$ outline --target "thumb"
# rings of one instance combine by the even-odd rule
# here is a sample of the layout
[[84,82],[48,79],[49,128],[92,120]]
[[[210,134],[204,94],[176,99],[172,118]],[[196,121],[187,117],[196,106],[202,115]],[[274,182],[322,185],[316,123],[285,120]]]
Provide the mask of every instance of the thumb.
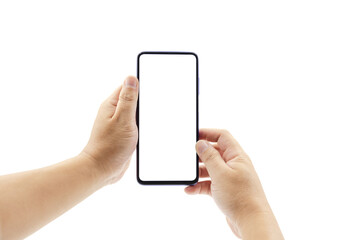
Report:
[[118,116],[119,119],[123,119],[126,121],[130,119],[135,119],[137,105],[138,93],[138,81],[136,77],[132,76],[128,76],[125,80],[122,88],[120,93],[119,100],[117,104],[117,109],[115,115],[119,115]]
[[205,165],[210,176],[212,180],[218,177],[227,167],[226,163],[225,162],[218,151],[208,142],[203,140],[201,140],[197,142],[196,147],[197,153],[199,157]]

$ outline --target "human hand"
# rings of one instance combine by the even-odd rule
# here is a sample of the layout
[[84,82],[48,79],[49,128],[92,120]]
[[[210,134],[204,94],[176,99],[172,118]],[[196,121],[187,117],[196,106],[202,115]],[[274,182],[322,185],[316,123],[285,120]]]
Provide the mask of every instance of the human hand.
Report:
[[105,174],[106,178],[106,183],[113,183],[119,180],[127,169],[129,165],[131,157],[135,149],[138,138],[138,130],[136,124],[136,112],[138,93],[138,81],[136,77],[132,76],[128,76],[125,80],[122,86],[118,87],[101,105],[98,112],[89,141],[87,145],[83,150],[81,154],[86,156],[96,162]]
[[[199,169],[201,178],[211,177],[211,180],[201,181],[193,186],[189,186],[185,188],[186,193],[191,194],[207,194],[213,197],[217,205],[226,216],[228,224],[236,235],[245,239],[253,239],[248,236],[258,236],[254,239],[261,239],[257,232],[255,235],[253,225],[260,226],[263,236],[273,236],[274,238],[280,235],[283,238],[274,216],[270,208],[258,177],[250,159],[238,143],[228,131],[216,129],[200,129],[200,139],[195,146],[200,159],[205,165],[201,164]],[[269,235],[263,232],[263,226],[267,223],[274,226],[270,231]],[[279,231],[274,231],[276,235],[272,234],[275,226]],[[261,222],[254,222],[258,220]]]

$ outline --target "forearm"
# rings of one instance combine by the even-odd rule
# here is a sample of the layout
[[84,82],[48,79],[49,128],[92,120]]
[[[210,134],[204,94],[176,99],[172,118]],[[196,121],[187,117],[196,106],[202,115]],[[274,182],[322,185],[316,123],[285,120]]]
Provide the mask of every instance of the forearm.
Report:
[[106,179],[102,171],[93,160],[84,155],[80,155],[52,166],[20,173],[10,174],[11,175],[0,176],[0,228],[2,232],[2,239],[21,239],[29,235],[39,229],[65,212],[106,184]]

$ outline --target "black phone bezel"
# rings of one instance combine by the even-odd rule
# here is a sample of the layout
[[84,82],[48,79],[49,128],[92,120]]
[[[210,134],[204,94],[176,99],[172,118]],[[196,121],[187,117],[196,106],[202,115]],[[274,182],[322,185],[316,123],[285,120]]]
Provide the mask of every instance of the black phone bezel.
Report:
[[[138,129],[138,140],[136,148],[136,175],[138,183],[145,185],[193,185],[197,183],[199,178],[199,159],[196,153],[196,178],[192,180],[176,180],[154,181],[145,181],[140,179],[139,174],[139,141],[140,138],[139,131],[140,126],[139,121],[140,95],[140,90],[139,92],[137,103],[136,118],[136,122]],[[145,54],[160,54],[183,55],[193,55],[196,59],[196,117],[196,143],[199,138],[199,62],[197,54],[193,52],[168,51],[167,51],[144,51],[139,53],[137,57],[137,77],[139,81],[140,86],[140,78],[139,74],[140,66],[140,57]]]

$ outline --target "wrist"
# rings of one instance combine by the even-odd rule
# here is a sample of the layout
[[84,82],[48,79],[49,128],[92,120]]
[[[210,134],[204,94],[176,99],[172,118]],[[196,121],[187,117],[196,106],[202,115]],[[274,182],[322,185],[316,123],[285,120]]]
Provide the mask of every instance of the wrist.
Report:
[[104,166],[96,159],[85,151],[83,151],[76,157],[79,159],[83,162],[83,164],[87,169],[87,170],[96,183],[100,188],[108,184],[109,175],[106,170]]
[[274,215],[268,204],[266,208],[255,210],[251,213],[245,214],[240,218],[237,224],[241,236],[243,240],[259,239],[264,239],[268,240],[273,239],[277,240],[280,239],[284,239],[278,224]]

